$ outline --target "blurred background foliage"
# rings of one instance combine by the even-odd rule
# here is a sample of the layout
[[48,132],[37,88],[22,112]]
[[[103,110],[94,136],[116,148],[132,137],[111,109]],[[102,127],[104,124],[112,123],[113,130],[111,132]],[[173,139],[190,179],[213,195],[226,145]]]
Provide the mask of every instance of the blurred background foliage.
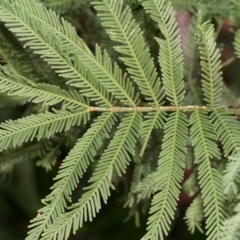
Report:
[[[59,166],[71,147],[62,147],[61,152],[58,156],[54,167],[50,166],[46,169],[36,166],[37,157],[33,160],[23,161],[16,165],[9,165],[1,170],[0,183],[0,240],[21,240],[26,237],[27,229],[30,220],[37,214],[37,210],[41,207],[41,199],[48,194],[53,183],[53,179],[57,172]],[[76,235],[71,236],[69,240],[81,239],[86,240],[136,240],[141,238],[145,233],[147,217],[146,213],[140,214],[139,218],[140,224],[136,227],[134,216],[127,219],[129,215],[129,210],[123,207],[127,197],[131,173],[127,173],[121,181],[117,189],[112,195],[108,202],[108,205],[104,205],[99,214],[96,218],[93,223],[87,223],[78,231]],[[89,48],[93,51],[96,43],[107,49],[113,58],[121,65],[118,59],[118,55],[113,48],[113,44],[105,33],[94,10],[89,3],[89,0],[42,0],[43,4],[54,10],[74,25],[79,36],[88,44]],[[234,36],[231,30],[229,19],[225,18],[221,20],[217,41],[222,49],[222,58],[223,62],[232,59],[224,68],[224,83],[236,96],[240,96],[240,83],[239,78],[240,74],[239,61],[234,59],[232,42]],[[206,238],[198,231],[194,234],[189,233],[183,219],[184,214],[192,199],[182,192],[180,198],[178,207],[177,220],[173,224],[171,232],[167,239],[170,240],[202,240]],[[158,28],[143,11],[137,0],[125,0],[125,2],[131,6],[136,19],[144,31],[144,36],[150,47],[152,56],[157,60],[158,48],[154,37],[160,34]],[[2,106],[0,97],[0,122],[4,121],[8,119],[16,119],[28,113],[29,109],[29,104],[16,108]],[[188,28],[190,15],[187,11],[183,12],[177,8],[176,14],[182,33]],[[88,178],[87,174],[75,192],[76,198],[81,194],[81,190],[84,183]],[[5,33],[0,24],[0,49],[6,44],[3,39]],[[186,171],[185,178],[189,176],[191,169]],[[1,57],[1,50],[0,53],[0,61],[5,62]],[[52,72],[48,68],[46,71]],[[16,40],[16,48],[18,43]],[[130,167],[129,171],[133,171]]]

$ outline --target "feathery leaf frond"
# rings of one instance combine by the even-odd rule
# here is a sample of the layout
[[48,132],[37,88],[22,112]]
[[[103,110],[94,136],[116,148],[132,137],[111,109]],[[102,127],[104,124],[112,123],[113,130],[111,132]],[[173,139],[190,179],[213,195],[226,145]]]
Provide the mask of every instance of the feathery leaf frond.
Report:
[[220,230],[222,226],[225,215],[224,216],[223,201],[223,195],[222,178],[220,174],[217,170],[212,168],[210,160],[214,158],[219,159],[220,157],[220,153],[218,148],[215,142],[216,138],[216,135],[212,126],[206,113],[201,110],[195,110],[192,114],[190,118],[191,130],[191,136],[194,147],[195,163],[198,164],[198,175],[199,183],[201,190],[201,198],[203,199],[204,215],[206,219],[206,227],[207,231],[206,233],[208,236],[207,240],[219,239]]
[[[91,221],[101,209],[102,204],[107,202],[113,188],[119,184],[130,162],[131,167],[124,178],[127,183],[131,182],[128,200],[126,204],[138,218],[139,207],[145,210],[153,196],[149,212],[147,232],[142,239],[149,240],[163,240],[169,234],[175,214],[181,187],[191,196],[197,196],[188,209],[185,218],[189,229],[192,233],[197,227],[201,232],[201,220],[205,221],[207,240],[225,240],[226,234],[237,240],[240,227],[230,223],[234,220],[238,223],[239,213],[238,185],[240,178],[239,169],[240,129],[239,123],[232,113],[237,113],[238,103],[234,99],[231,110],[225,99],[224,92],[229,96],[229,92],[222,89],[222,79],[220,53],[216,46],[216,35],[211,20],[215,19],[220,30],[222,18],[230,14],[237,27],[238,2],[231,0],[231,8],[223,9],[229,0],[92,0],[93,8],[87,7],[96,21],[95,9],[101,21],[94,23],[93,34],[94,38],[89,47],[78,35],[82,35],[82,18],[80,24],[74,19],[75,28],[52,10],[43,5],[57,4],[56,10],[61,13],[63,5],[73,9],[87,1],[51,0],[0,0],[0,59],[0,101],[3,100],[2,106],[26,104],[24,117],[17,120],[9,120],[0,124],[0,163],[5,169],[26,156],[36,158],[36,164],[50,170],[54,164],[59,153],[69,151],[61,165],[50,193],[43,201],[44,206],[40,209],[37,217],[31,221],[27,240],[61,240],[66,239],[87,221]],[[180,33],[172,4],[190,10],[193,16],[189,34],[189,51],[183,56]],[[97,41],[95,27],[99,27],[97,31],[104,29],[116,51],[116,62],[97,44],[94,49],[91,45]],[[84,180],[92,172],[88,185],[83,187],[83,193],[78,201],[72,203],[80,180]],[[240,31],[235,34],[234,46],[236,54],[240,59]],[[184,170],[194,169],[192,175],[183,183]],[[225,197],[228,202],[229,220],[225,210]],[[226,163],[223,152],[230,161]],[[237,205],[235,216],[232,208]],[[17,160],[14,154],[22,154]],[[44,142],[53,144],[45,147]],[[198,45],[200,54],[195,52]],[[200,8],[198,19],[196,12]],[[152,35],[156,36],[154,44]],[[135,17],[141,15],[141,20]],[[195,35],[194,41],[190,36]],[[186,81],[184,85],[183,75]]]
[[219,139],[220,139],[223,145],[224,151],[226,156],[237,151],[240,147],[240,137],[239,139],[240,134],[239,123],[236,118],[236,117],[232,115],[232,113],[224,108],[219,107],[213,110],[210,116],[211,122],[212,122]]
[[[65,78],[69,78],[75,81],[84,80],[85,88],[89,89],[89,82],[96,85],[97,79],[102,88],[106,89],[127,105],[133,106],[135,105],[134,100],[136,101],[136,97],[133,97],[133,91],[131,83],[126,78],[126,76],[122,76],[122,72],[116,63],[113,63],[106,52],[101,57],[101,49],[96,45],[96,56],[95,58],[84,42],[78,37],[74,28],[67,22],[61,19],[62,26],[59,26],[60,19],[54,12],[50,11],[33,1],[21,0],[21,5],[23,5],[30,19],[34,19],[34,23],[42,27],[41,35],[47,43],[52,45],[58,52],[61,50],[61,55],[70,65],[69,58],[75,62],[74,67],[80,72],[84,71],[83,65],[87,67],[91,74],[86,80],[80,76],[75,78],[76,73],[69,74],[75,69],[63,70],[64,66],[60,67],[56,67],[56,71],[61,76]],[[44,27],[49,31],[52,30],[51,37],[46,38],[46,31]],[[54,67],[57,63],[49,60],[48,63]],[[39,51],[35,53],[46,55],[46,52]],[[59,50],[59,45],[65,47]],[[106,83],[109,88],[104,88]],[[56,36],[55,41],[52,38]],[[35,7],[32,7],[33,3]]]
[[147,229],[148,231],[142,239],[146,240],[149,239],[153,240],[156,239],[164,239],[164,236],[166,236],[170,229],[170,223],[174,216],[174,211],[176,211],[176,207],[178,198],[180,192],[181,182],[183,178],[183,172],[186,149],[187,125],[187,118],[185,114],[181,112],[177,111],[169,115],[168,120],[165,126],[164,138],[163,140],[162,149],[158,163],[158,168],[156,174],[156,181],[155,191],[157,191],[153,198],[150,210],[150,216],[148,220],[148,225]]
[[218,171],[210,166],[209,159],[205,159],[199,163],[198,170],[199,182],[201,189],[202,194],[204,211],[204,215],[206,219],[206,230],[207,240],[218,240],[220,237],[220,231],[223,225],[223,221],[226,217],[226,214],[224,210],[224,203],[223,205],[224,199],[222,181],[222,177]]
[[116,171],[120,177],[124,172],[131,159],[128,153],[134,154],[136,141],[138,136],[139,129],[138,127],[141,121],[141,117],[139,113],[135,112],[129,114],[124,118],[123,118],[115,135],[108,147],[103,154],[90,180],[89,179],[90,186],[85,188],[86,191],[77,203],[73,204],[68,212],[59,216],[53,224],[49,226],[44,233],[43,240],[47,240],[59,238],[68,238],[72,227],[74,234],[84,221],[91,221],[99,211],[101,207],[101,197],[105,204],[110,194],[110,188],[115,188],[111,182],[113,171]]
[[1,92],[7,92],[11,96],[16,96],[16,95],[27,98],[31,101],[35,103],[43,103],[43,105],[54,105],[60,102],[64,102],[64,108],[73,108],[71,109],[77,108],[88,107],[85,102],[81,95],[76,92],[72,91],[66,92],[68,91],[63,90],[56,86],[47,84],[37,84],[26,79],[15,72],[3,67],[0,67],[1,73],[0,71],[0,76]]
[[[41,21],[38,21],[37,17],[30,13],[29,8],[35,9],[26,4],[26,0],[21,0],[17,2],[11,3],[5,0],[0,0],[0,20],[4,22],[6,26],[9,26],[9,30],[13,32],[20,40],[26,42],[24,45],[29,47],[37,54],[41,55],[46,62],[55,70],[58,75],[67,79],[71,82],[78,80],[84,90],[81,90],[81,93],[87,96],[91,96],[93,101],[96,101],[102,105],[110,106],[109,98],[105,91],[100,90],[104,87],[100,87],[94,76],[88,77],[89,75],[83,65],[79,60],[76,55],[75,49],[68,48],[65,44],[60,45],[61,42],[58,37],[49,32],[45,32],[50,28],[45,29]],[[51,12],[43,8],[38,7],[39,13],[40,14],[47,19],[52,17]],[[40,6],[39,4],[30,0],[34,4]],[[71,62],[71,58],[73,58],[74,63]],[[74,51],[74,57],[72,56]]]
[[15,147],[20,145],[25,142],[35,139],[39,140],[44,137],[48,138],[52,135],[59,132],[69,130],[71,126],[77,125],[88,120],[88,111],[71,112],[67,111],[60,111],[54,110],[54,113],[47,112],[28,116],[24,118],[13,121],[9,120],[4,123],[0,124],[0,151],[1,151],[10,147]]
[[202,222],[204,217],[203,206],[203,202],[201,196],[197,196],[190,205],[187,210],[184,218],[188,227],[189,231],[192,233],[194,233],[196,228],[201,232],[203,233],[201,222]]
[[26,239],[38,239],[46,228],[55,221],[58,216],[64,212],[67,205],[67,199],[69,202],[72,192],[76,187],[80,179],[90,163],[93,159],[97,151],[102,144],[102,137],[109,137],[109,133],[116,119],[114,114],[110,112],[104,113],[92,124],[92,126],[76,144],[62,164],[58,175],[55,179],[56,183],[52,186],[52,193],[46,197],[44,201],[48,204],[38,211],[42,213],[40,217],[36,217],[31,223],[30,227],[35,227],[35,229],[29,231],[29,235]]
[[195,162],[196,163],[203,161],[205,161],[205,159],[211,159],[215,158],[219,159],[220,157],[219,149],[217,147],[216,143],[217,137],[208,117],[204,111],[200,110],[195,110],[191,115],[190,119],[191,129],[191,137],[194,148]]
[[92,3],[97,11],[97,13],[101,20],[102,24],[105,28],[107,32],[112,40],[119,44],[114,49],[123,55],[120,59],[122,60],[127,67],[129,73],[138,86],[145,98],[153,106],[157,106],[163,104],[162,100],[164,96],[162,91],[160,87],[160,83],[153,61],[150,56],[149,52],[149,48],[146,44],[143,38],[142,33],[139,26],[133,19],[130,7],[124,5],[122,0],[117,1],[113,0],[104,0],[102,1],[95,1]]
[[164,88],[167,98],[173,106],[178,106],[182,104],[184,96],[183,73],[183,59],[181,45],[181,41],[179,33],[179,29],[177,29],[177,23],[173,14],[173,10],[170,3],[165,0],[150,0],[146,1],[143,1],[143,7],[145,8],[146,12],[150,14],[153,20],[158,23],[158,25],[164,37],[164,39],[157,38],[160,47],[159,56],[159,61],[161,68],[162,73],[162,77]]
[[207,105],[211,106],[215,106],[219,105],[221,97],[222,89],[222,77],[220,55],[219,51],[216,47],[216,45],[213,25],[207,22],[197,27],[198,31],[197,35],[200,53],[201,64],[202,70],[202,85],[205,98],[204,99],[207,103]]

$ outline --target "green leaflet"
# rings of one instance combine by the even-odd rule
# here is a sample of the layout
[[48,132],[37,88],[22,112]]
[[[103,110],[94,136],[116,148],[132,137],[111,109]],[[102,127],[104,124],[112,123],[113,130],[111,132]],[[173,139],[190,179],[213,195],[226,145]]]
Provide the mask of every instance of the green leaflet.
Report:
[[[48,30],[51,29],[54,33],[50,33],[50,37],[45,38],[45,34],[49,34],[49,32],[41,35],[42,38],[59,51],[59,47],[58,43],[65,46],[61,51],[62,56],[67,63],[66,68],[69,68],[69,59],[73,59],[75,64],[73,65],[82,73],[86,73],[85,68],[82,67],[82,64],[91,69],[91,75],[84,79],[84,84],[88,86],[87,88],[89,91],[89,82],[94,85],[94,87],[98,86],[98,90],[102,92],[107,89],[110,92],[116,95],[116,97],[127,104],[132,106],[136,104],[133,102],[138,100],[133,95],[132,83],[126,79],[126,75],[123,75],[117,64],[111,61],[106,51],[102,57],[101,54],[102,50],[96,45],[96,57],[93,56],[84,42],[80,39],[78,37],[74,28],[67,22],[63,20],[61,21],[62,25],[61,27],[55,25],[59,22],[59,17],[53,12],[48,11],[40,5],[29,1],[23,0],[21,5],[27,10],[26,14],[29,14],[29,18],[32,19],[42,27],[46,26]],[[76,71],[63,71],[64,63],[58,63],[63,65],[60,70],[58,66],[55,66],[57,62],[49,60],[51,65],[56,67],[56,72],[67,79],[72,79],[67,83],[77,82],[79,88],[79,79],[76,75]],[[52,55],[49,51],[49,55],[47,53],[40,50],[35,53],[46,55],[52,57]],[[36,4],[36,9],[32,8],[32,4]],[[38,34],[37,28],[33,30]],[[94,95],[100,94],[95,91]],[[96,78],[102,81],[96,81]],[[43,28],[43,33],[44,33],[45,28]],[[106,89],[105,85],[109,86]],[[73,76],[76,76],[74,80]]]
[[112,0],[105,0],[101,1],[95,1],[92,3],[97,11],[102,23],[106,30],[112,40],[117,42],[118,44],[115,48],[115,50],[124,55],[120,58],[124,63],[127,67],[129,73],[133,79],[138,85],[142,93],[152,106],[157,106],[162,103],[163,95],[162,90],[160,90],[160,84],[159,79],[157,75],[156,69],[154,68],[153,61],[150,56],[148,47],[143,39],[141,31],[137,23],[133,20],[131,11],[128,6],[124,6],[122,0],[118,1]]
[[59,111],[55,110],[55,113],[48,112],[35,115],[31,115],[27,117],[14,121],[10,120],[5,122],[0,125],[0,149],[1,151],[10,147],[15,147],[20,145],[25,142],[29,141],[33,141],[33,139],[39,140],[44,137],[48,138],[52,135],[59,132],[63,131],[67,131],[71,126],[78,125],[82,122],[86,122],[88,118],[86,111],[72,113],[68,111]]
[[[59,21],[55,13],[50,12],[46,15],[47,10],[33,0],[32,4],[36,4],[35,8],[31,8],[30,1],[22,0],[21,5],[19,1],[11,4],[9,1],[2,1],[2,4],[0,8],[0,20],[5,22],[7,27],[9,25],[13,33],[20,38],[18,39],[25,42],[25,47],[30,47],[34,53],[41,55],[46,62],[61,76],[69,80],[69,83],[78,81],[77,87],[82,88],[81,93],[88,97],[90,96],[101,105],[110,106],[109,97],[106,93],[101,85],[97,82],[95,77],[90,73],[87,72],[83,67],[83,63],[77,58],[75,48],[73,49],[60,43],[66,39],[62,39],[62,34],[66,38],[65,34],[61,32],[61,37],[57,38],[58,35],[49,32],[49,26],[53,18],[58,21]],[[48,23],[47,33],[43,20],[39,21],[40,15]],[[71,32],[71,36],[77,43],[78,41],[75,31]],[[68,30],[72,28],[68,24],[63,22],[62,31],[68,26]],[[14,24],[11,20],[9,24],[8,19],[14,19]],[[31,14],[30,9],[37,10]],[[74,63],[70,62],[73,57]],[[42,32],[38,30],[42,28]]]
[[170,227],[170,223],[169,219],[173,219],[174,213],[175,213],[178,196],[180,192],[180,184],[182,180],[183,176],[184,160],[186,152],[187,121],[186,115],[184,113],[176,111],[169,116],[165,128],[162,150],[159,157],[158,166],[156,174],[156,182],[155,191],[157,191],[153,198],[152,203],[150,210],[150,216],[148,220],[148,224],[147,233],[142,239],[164,239],[168,232]]
[[44,105],[54,105],[60,102],[64,103],[63,105],[64,109],[70,109],[87,107],[84,99],[75,91],[65,91],[56,86],[52,85],[44,84],[36,84],[28,80],[12,71],[10,71],[2,66],[1,69],[3,73],[0,73],[1,92],[6,92],[10,95],[24,97],[35,103],[41,103]]
[[196,34],[199,38],[198,42],[200,54],[202,70],[202,86],[204,94],[204,99],[209,106],[218,106],[221,98],[222,90],[222,77],[221,66],[220,55],[219,51],[216,47],[213,24],[212,25],[207,22],[198,27],[198,33]]
[[208,240],[213,239],[219,239],[220,234],[220,230],[222,226],[225,215],[223,202],[224,200],[223,194],[222,179],[220,173],[215,169],[211,168],[211,159],[215,158],[219,159],[220,157],[219,149],[214,141],[216,137],[213,127],[210,122],[208,116],[204,112],[196,110],[191,116],[190,120],[191,128],[191,137],[193,142],[194,148],[195,161],[198,165],[198,173],[199,183],[201,190],[203,202],[204,215],[206,219],[206,225]]
[[203,208],[203,204],[201,196],[197,196],[190,205],[187,210],[184,218],[188,227],[189,231],[194,234],[196,227],[199,231],[203,232],[201,224],[203,220],[204,215]]
[[160,48],[159,55],[159,63],[161,67],[162,71],[162,77],[164,88],[167,98],[171,103],[174,106],[182,105],[182,101],[184,96],[182,77],[183,79],[183,59],[179,31],[175,19],[172,14],[173,9],[171,8],[171,4],[168,2],[159,0],[157,1],[150,0],[152,1],[143,1],[143,7],[145,8],[146,12],[150,13],[152,19],[157,22],[160,29],[164,37],[164,39],[157,38]]

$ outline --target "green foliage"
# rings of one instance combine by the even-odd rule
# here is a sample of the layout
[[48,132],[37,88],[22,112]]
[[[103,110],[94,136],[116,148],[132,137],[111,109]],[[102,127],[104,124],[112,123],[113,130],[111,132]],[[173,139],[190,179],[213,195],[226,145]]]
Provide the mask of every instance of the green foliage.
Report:
[[[128,198],[125,204],[136,217],[140,207],[146,208],[151,200],[146,233],[142,239],[163,240],[170,232],[176,215],[178,202],[182,186],[188,196],[193,196],[194,200],[188,208],[184,218],[191,234],[197,229],[205,233],[207,240],[225,240],[240,239],[239,228],[239,207],[240,125],[234,113],[238,114],[238,110],[227,107],[225,99],[232,93],[223,83],[221,55],[216,42],[217,33],[211,19],[220,20],[228,15],[237,27],[240,24],[238,18],[240,11],[237,1],[231,0],[231,7],[226,8],[227,1],[222,0],[222,5],[213,0],[209,1],[152,0],[124,1],[119,0],[79,1],[59,0],[55,1],[15,0],[0,0],[0,54],[3,59],[0,69],[0,105],[14,107],[26,105],[28,110],[22,117],[16,120],[8,120],[0,124],[0,166],[2,172],[20,161],[35,159],[37,166],[41,166],[48,170],[52,169],[63,147],[69,148],[69,152],[61,164],[50,193],[42,201],[44,205],[30,224],[27,240],[36,240],[67,239],[71,233],[75,233],[85,222],[93,220],[125,174],[133,169],[129,187]],[[74,27],[56,13],[62,13],[72,8],[76,9],[83,4],[91,3],[117,54],[118,59],[98,44],[91,50],[88,46],[78,35]],[[152,50],[145,38],[144,19],[136,20],[134,11],[139,8],[158,30],[155,39],[158,49],[158,58],[151,57]],[[173,7],[189,11],[193,14],[189,28],[186,52],[181,45],[181,37]],[[75,202],[73,195],[86,173],[92,174],[83,190],[82,196]],[[240,58],[240,33],[237,29],[234,44],[236,55]],[[194,171],[191,176],[183,183],[185,169],[192,167]],[[229,202],[233,203],[230,207],[226,207]],[[201,74],[195,74],[200,69]]]
[[185,219],[186,219],[186,223],[188,226],[189,232],[190,230],[193,234],[196,228],[200,231],[203,232],[202,228],[201,223],[203,220],[204,216],[202,198],[199,196],[197,196],[193,201],[189,207],[186,212]]
[[239,204],[235,207],[234,211],[235,209],[236,214],[230,218],[225,220],[224,225],[224,227],[221,233],[221,239],[227,240],[228,239],[232,239],[234,240],[239,239],[240,230],[239,227],[239,212],[240,214]]

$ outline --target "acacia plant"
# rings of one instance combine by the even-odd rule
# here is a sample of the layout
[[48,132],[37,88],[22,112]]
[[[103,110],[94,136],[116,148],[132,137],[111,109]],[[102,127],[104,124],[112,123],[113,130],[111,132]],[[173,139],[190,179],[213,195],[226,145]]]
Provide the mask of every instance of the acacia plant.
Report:
[[[240,239],[240,205],[238,196],[240,177],[240,127],[237,117],[240,114],[233,101],[231,109],[226,99],[235,99],[229,89],[224,85],[222,74],[221,47],[216,41],[223,19],[228,17],[234,25],[235,35],[233,44],[236,56],[240,58],[240,35],[239,24],[240,5],[237,0],[215,1],[138,0],[133,1],[111,0],[95,0],[90,3],[101,22],[107,43],[114,48],[106,50],[98,43],[93,50],[80,38],[72,25],[42,3],[35,0],[0,0],[0,50],[2,61],[0,76],[1,105],[14,107],[31,103],[26,114],[20,119],[7,121],[0,124],[0,133],[1,167],[14,164],[27,158],[38,159],[37,164],[51,169],[63,145],[73,141],[73,147],[62,162],[49,195],[42,201],[44,205],[30,224],[27,240],[35,240],[68,239],[71,232],[75,233],[86,221],[92,221],[128,169],[133,167],[132,176],[126,206],[132,209],[133,214],[150,201],[146,234],[142,239],[163,240],[169,233],[176,214],[178,199],[182,186],[188,195],[196,196],[186,212],[185,221],[190,231],[194,232],[196,228],[205,232],[207,240],[228,240]],[[185,50],[182,50],[180,34],[174,12],[174,8],[190,12],[191,17]],[[86,171],[92,174],[79,200],[72,203],[72,192],[77,188]],[[49,6],[55,2],[62,13],[66,3],[71,1],[48,1]],[[182,184],[185,169],[193,168],[191,176]],[[149,28],[155,29],[156,35],[147,35]],[[142,16],[135,14],[136,7],[140,9]]]

